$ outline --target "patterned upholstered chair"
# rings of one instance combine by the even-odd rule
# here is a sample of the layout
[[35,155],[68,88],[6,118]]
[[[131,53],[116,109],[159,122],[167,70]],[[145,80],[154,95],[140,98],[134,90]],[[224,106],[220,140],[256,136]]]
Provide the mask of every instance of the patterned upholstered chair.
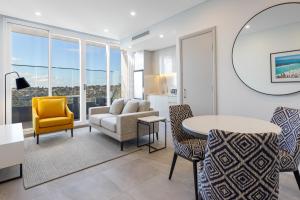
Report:
[[246,134],[248,133],[235,133],[218,130],[211,130],[208,136],[207,146],[204,160],[198,171],[199,198],[206,200],[220,200],[243,199],[268,200],[273,200],[278,199],[279,185],[279,171],[278,148],[278,138],[276,133]]
[[196,200],[198,195],[197,178],[197,162],[204,159],[204,152],[206,144],[206,141],[204,140],[197,139],[191,135],[185,132],[182,128],[182,121],[193,116],[191,109],[189,105],[175,105],[169,107],[171,126],[173,140],[174,146],[174,150],[175,150],[171,167],[169,176],[169,180],[171,180],[174,169],[176,162],[178,156],[193,162],[194,180]]
[[300,109],[295,109],[284,107],[278,107],[275,111],[271,120],[272,123],[276,124],[282,128],[282,132],[279,136],[279,146],[280,148],[279,152],[280,170],[282,172],[293,172],[300,191],[300,174],[298,169],[300,162]]

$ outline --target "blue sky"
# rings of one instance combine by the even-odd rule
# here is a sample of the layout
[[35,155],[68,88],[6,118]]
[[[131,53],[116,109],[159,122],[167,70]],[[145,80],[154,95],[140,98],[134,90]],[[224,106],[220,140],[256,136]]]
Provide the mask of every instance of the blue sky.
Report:
[[[32,86],[40,86],[47,87],[48,81],[48,38],[12,32],[12,48],[11,52],[12,56],[12,64],[38,66],[42,67],[37,68],[22,66],[14,66],[14,70],[18,71],[20,75],[26,78]],[[52,56],[51,61],[53,69],[52,74],[52,83],[54,87],[61,86],[79,86],[79,43],[69,41],[65,41],[57,39],[52,39],[51,45],[51,54]],[[88,85],[102,85],[106,83],[106,73],[101,70],[106,70],[106,57],[105,48],[88,45],[87,48],[86,63],[88,71],[86,73]],[[116,84],[120,83],[120,67],[121,63],[120,58],[120,50],[112,48],[110,53],[111,61],[110,59],[111,73],[112,84]]]

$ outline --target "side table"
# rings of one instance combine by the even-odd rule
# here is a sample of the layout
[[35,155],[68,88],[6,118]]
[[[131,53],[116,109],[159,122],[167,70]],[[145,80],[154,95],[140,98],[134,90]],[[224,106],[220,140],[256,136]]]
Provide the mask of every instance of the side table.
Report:
[[[147,116],[149,117],[138,118],[137,125],[137,147],[146,146],[150,147],[149,148],[149,153],[152,153],[166,148],[167,146],[167,133],[166,135],[167,129],[167,122],[166,118],[157,116]],[[151,146],[151,134],[152,134],[154,138],[154,125],[158,122],[164,122],[165,126],[165,136],[164,147],[160,148],[157,148],[153,146]],[[149,133],[149,139],[148,143],[140,145],[139,142],[139,128],[140,124],[142,124],[148,126],[148,131],[149,129],[148,135]],[[152,133],[151,132],[151,125],[152,127]],[[154,143],[154,139],[153,138],[153,143]],[[153,149],[155,150],[150,150]]]
[[1,125],[0,126],[0,169],[1,169],[17,165],[19,165],[20,169],[20,173],[18,177],[12,178],[7,180],[1,181],[1,183],[22,177],[22,164],[24,160],[24,137],[22,125],[21,123],[15,123],[17,124]]

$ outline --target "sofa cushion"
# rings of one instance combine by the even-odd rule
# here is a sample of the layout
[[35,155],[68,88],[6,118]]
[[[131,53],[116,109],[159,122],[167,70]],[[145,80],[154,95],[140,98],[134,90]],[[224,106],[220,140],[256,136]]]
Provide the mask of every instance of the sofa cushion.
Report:
[[139,102],[137,101],[131,100],[127,102],[123,109],[122,114],[129,113],[133,113],[138,111],[139,107]]
[[150,111],[150,102],[145,100],[141,100],[140,102],[139,100],[139,107],[138,112],[141,112]]
[[115,116],[109,113],[104,113],[102,114],[98,114],[90,115],[89,120],[89,122],[96,125],[101,126],[101,120],[108,117],[112,117]]
[[121,114],[122,111],[124,106],[124,99],[115,99],[110,107],[109,113],[116,115]]
[[116,132],[116,121],[117,117],[110,117],[106,118],[103,118],[101,121],[101,126],[113,132]]
[[40,119],[39,122],[39,127],[44,128],[56,126],[58,126],[70,124],[72,123],[72,119],[67,117],[54,117],[56,118],[52,118]]
[[41,119],[46,118],[60,117],[64,117],[66,116],[65,111],[65,103],[63,98],[59,99],[42,99],[38,100],[38,114]]

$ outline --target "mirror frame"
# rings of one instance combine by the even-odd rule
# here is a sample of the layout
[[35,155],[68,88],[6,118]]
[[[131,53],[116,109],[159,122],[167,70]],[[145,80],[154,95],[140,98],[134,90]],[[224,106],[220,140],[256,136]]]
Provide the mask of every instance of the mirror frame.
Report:
[[290,4],[295,4],[300,5],[300,2],[286,2],[284,3],[276,4],[265,9],[264,9],[253,16],[244,24],[237,34],[234,40],[234,43],[233,43],[231,56],[232,60],[232,65],[235,73],[242,83],[252,90],[259,93],[267,95],[276,96],[281,96],[295,94],[300,92],[300,89],[297,91],[289,93],[283,94],[276,94],[266,93],[253,88],[253,87],[250,86],[242,80],[237,71],[234,64],[234,57],[233,59],[234,48],[236,44],[236,42],[240,34],[247,24],[253,19],[257,16],[265,11],[273,8],[278,6]]

